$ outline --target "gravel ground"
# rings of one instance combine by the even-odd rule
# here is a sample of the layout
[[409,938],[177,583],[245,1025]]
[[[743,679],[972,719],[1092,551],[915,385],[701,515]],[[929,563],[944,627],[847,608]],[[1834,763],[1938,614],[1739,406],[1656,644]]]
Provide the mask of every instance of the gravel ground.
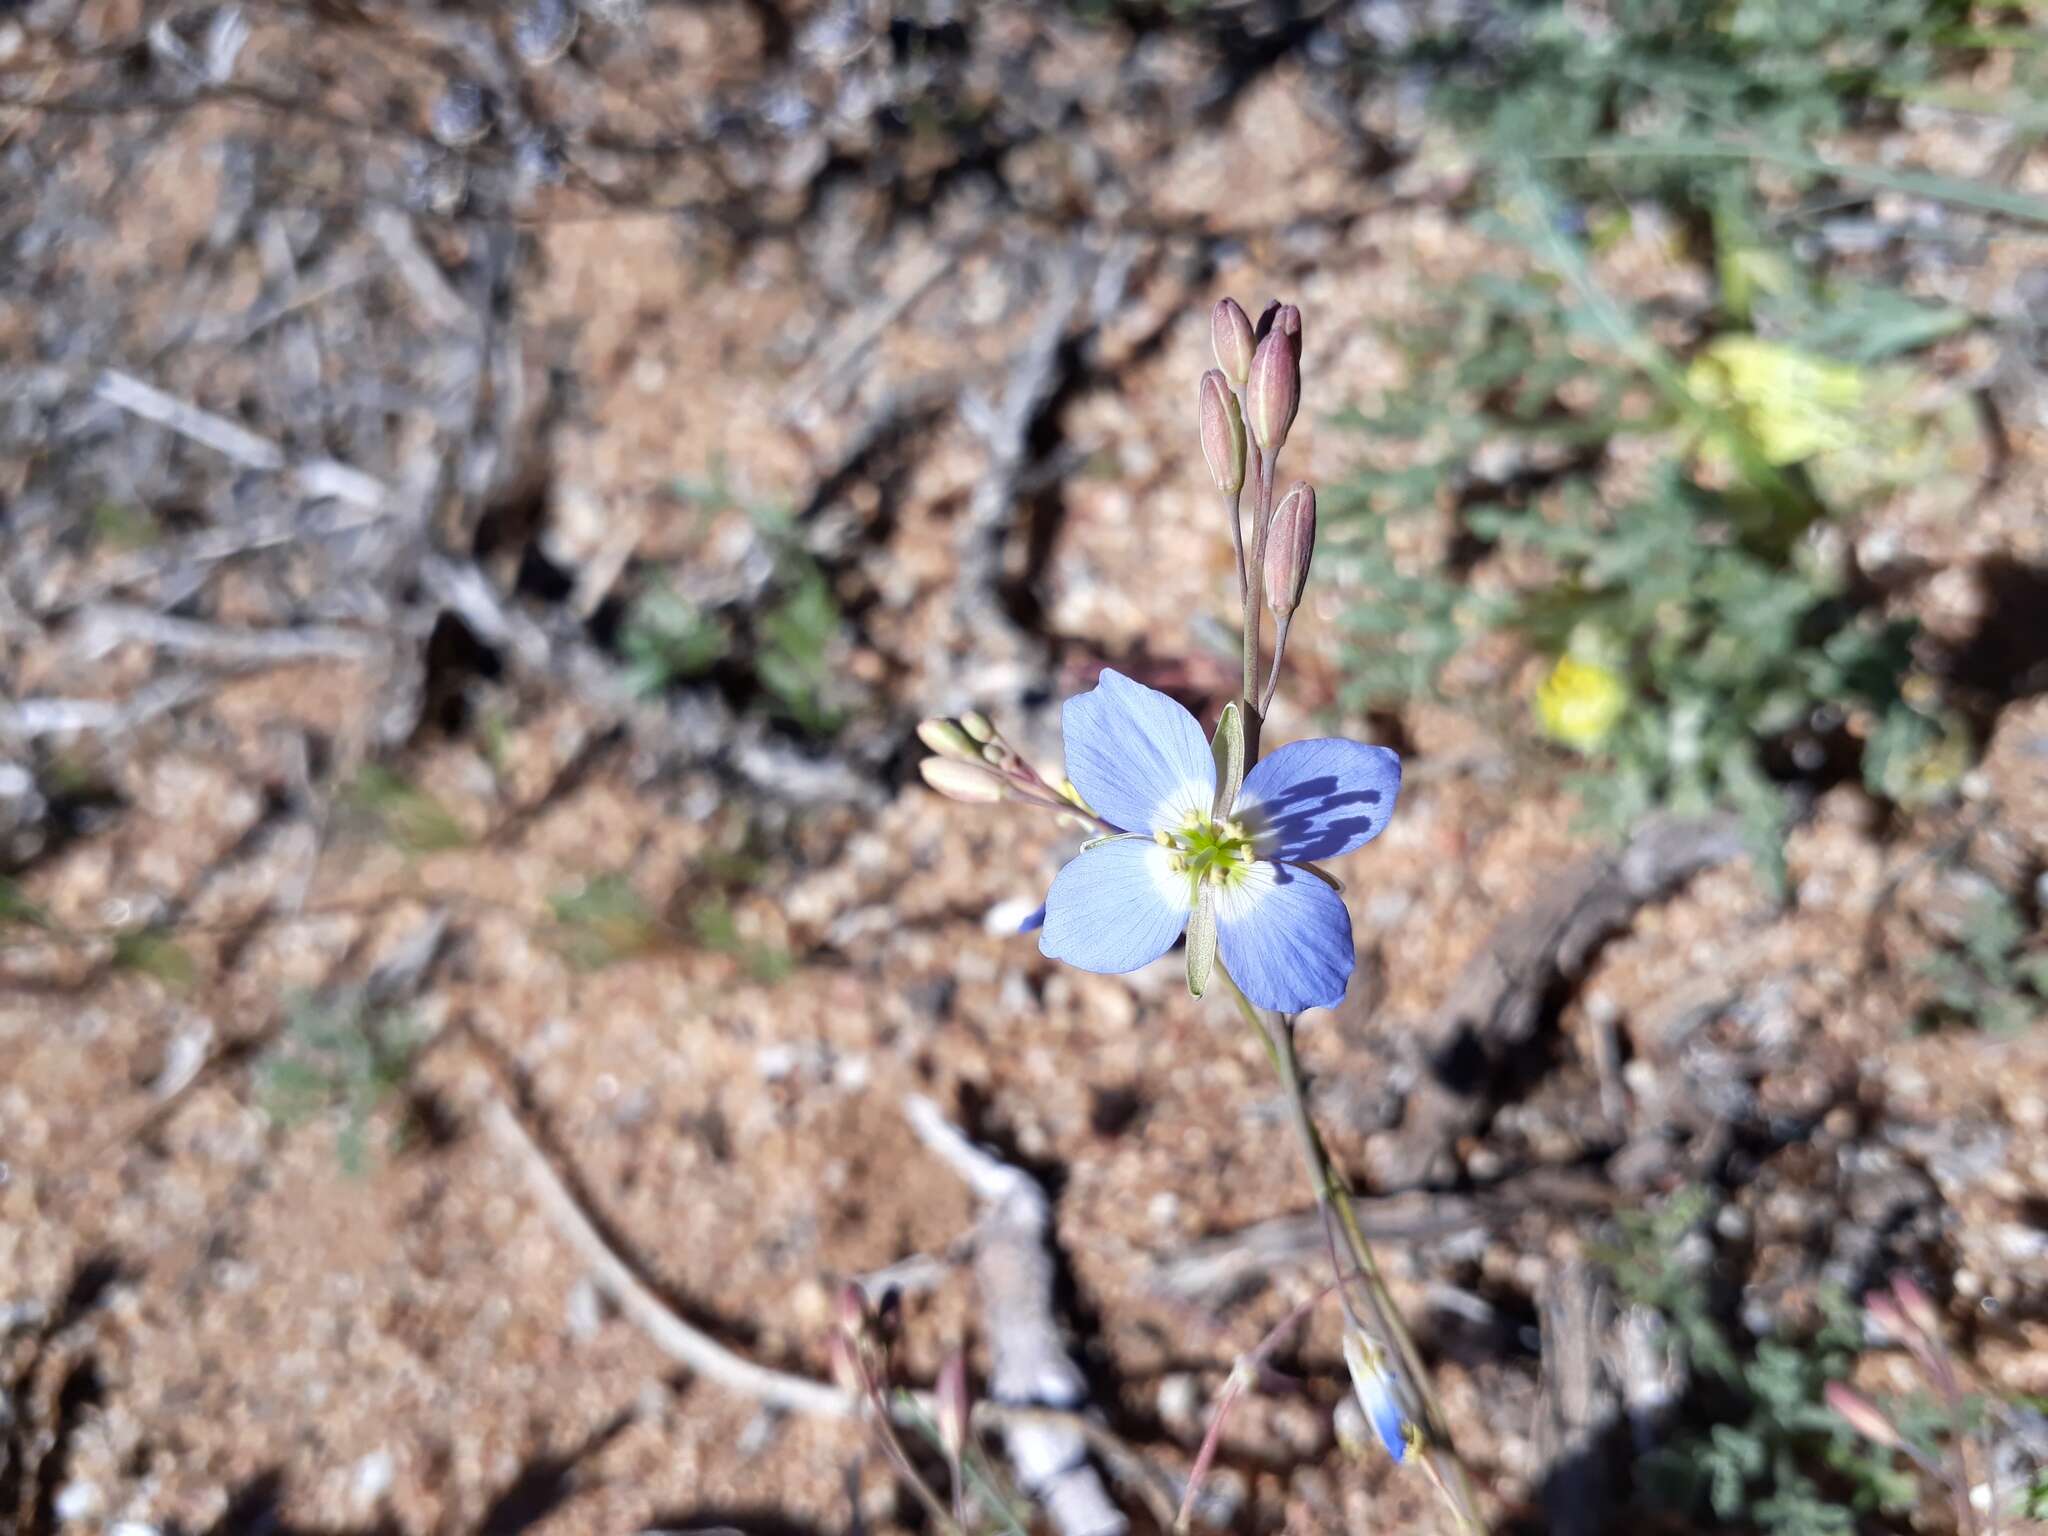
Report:
[[[1310,402],[1288,451],[1293,473],[1333,478],[1357,451],[1320,413],[1381,398],[1403,366],[1384,333],[1461,274],[1509,262],[1466,218],[1472,168],[1315,43],[1321,30],[1115,29],[1021,7],[892,33],[864,7],[610,5],[494,11],[362,4],[149,7],[88,1],[0,8],[1,186],[0,385],[0,868],[56,928],[9,927],[0,956],[0,1511],[26,1531],[797,1532],[914,1528],[923,1519],[854,1423],[775,1413],[666,1357],[603,1295],[486,1121],[514,1099],[617,1246],[683,1317],[757,1362],[826,1377],[837,1283],[908,1262],[899,1366],[922,1383],[959,1347],[983,1380],[991,1358],[968,1245],[977,1201],[904,1118],[919,1093],[1051,1193],[1059,1318],[1104,1425],[1161,1470],[1184,1474],[1231,1361],[1318,1285],[1313,1242],[1198,1284],[1188,1264],[1304,1200],[1266,1061],[1221,1004],[1190,1002],[1171,958],[1128,978],[1060,971],[1009,932],[1072,847],[1061,829],[938,801],[917,782],[911,728],[921,715],[978,706],[1055,763],[1058,700],[1109,661],[1211,712],[1233,690],[1231,572],[1188,420],[1215,295],[1286,292],[1308,315]],[[1997,229],[1928,289],[2011,322],[1943,345],[1930,372],[2006,404],[1969,504],[1901,494],[1852,529],[1867,566],[1911,572],[1895,596],[1986,692],[1986,751],[1953,804],[1902,820],[1852,786],[1829,787],[1789,838],[1792,899],[1778,905],[1739,858],[1644,906],[1560,988],[1540,1033],[1410,1190],[1435,1015],[1504,916],[1538,905],[1595,850],[1558,781],[1464,708],[1417,704],[1394,722],[1340,716],[1342,576],[1317,580],[1268,737],[1399,729],[1410,777],[1391,829],[1345,871],[1362,966],[1348,1001],[1303,1031],[1319,1112],[1386,1217],[1420,1217],[1385,1257],[1497,1516],[1540,1520],[1538,1306],[1612,1213],[1696,1180],[1719,1182],[1744,1315],[1800,1317],[1818,1291],[1908,1266],[1936,1282],[1974,1373],[2004,1392],[2048,1393],[2048,1036],[1916,1029],[1924,958],[1989,880],[2037,911],[2048,854],[2048,704],[2039,635],[2048,555],[2048,423],[2023,367],[2044,242]],[[1320,1314],[1287,1359],[1308,1390],[1246,1402],[1223,1443],[1213,1514],[1239,1530],[1421,1529],[1435,1518],[1421,1480],[1335,1446],[1339,1330]],[[281,1114],[276,1063],[302,1040],[311,999],[355,998],[428,1040],[344,1167],[347,1113]],[[704,680],[646,697],[629,690],[621,618],[663,583],[738,637]],[[839,611],[808,686],[843,725],[805,733],[762,666],[769,612],[811,572]],[[606,876],[638,893],[615,964],[583,966],[556,900]],[[1970,140],[1947,119],[1907,121],[1888,151],[1971,174]],[[1625,242],[1602,274],[1645,299],[1686,280]],[[94,933],[174,930],[178,959],[143,964]],[[581,16],[573,47],[545,63],[548,11]],[[372,763],[406,787],[361,793]],[[2016,184],[2048,191],[2038,151]]]

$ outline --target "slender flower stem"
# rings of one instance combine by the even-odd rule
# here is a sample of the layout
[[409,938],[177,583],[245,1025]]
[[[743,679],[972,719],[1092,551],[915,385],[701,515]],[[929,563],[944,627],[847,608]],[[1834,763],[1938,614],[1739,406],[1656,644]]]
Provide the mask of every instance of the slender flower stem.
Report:
[[1262,719],[1269,712],[1277,690],[1286,644],[1291,627],[1292,613],[1276,616],[1276,632],[1271,664],[1262,697],[1259,702],[1258,712]]
[[880,1385],[870,1380],[866,1384],[865,1396],[870,1411],[867,1422],[870,1433],[901,1481],[909,1487],[943,1536],[967,1536],[966,1528],[949,1510],[947,1504],[921,1476],[895,1432],[889,1407]]
[[1249,566],[1240,558],[1241,582],[1243,672],[1240,704],[1244,717],[1247,766],[1258,759],[1263,713],[1261,706],[1261,631],[1262,627],[1260,577],[1262,573],[1270,518],[1276,454],[1268,452],[1255,443],[1250,443],[1250,477],[1253,483],[1254,538]]
[[1185,1531],[1215,1454],[1220,1445],[1221,1431],[1238,1397],[1255,1383],[1275,1349],[1316,1306],[1334,1292],[1341,1294],[1344,1279],[1340,1275],[1295,1306],[1261,1340],[1249,1354],[1239,1357],[1216,1405],[1187,1482],[1185,1493],[1173,1527],[1175,1531]]
[[1420,1457],[1462,1536],[1482,1536],[1487,1528],[1477,1513],[1469,1478],[1454,1450],[1428,1370],[1388,1290],[1357,1216],[1349,1183],[1330,1156],[1308,1108],[1305,1087],[1294,1047],[1291,1019],[1256,1007],[1219,963],[1217,969],[1275,1068],[1312,1190],[1326,1221],[1333,1212],[1366,1293],[1373,1322],[1394,1354],[1419,1406]]
[[1241,603],[1248,601],[1250,594],[1250,576],[1247,567],[1242,525],[1242,486],[1239,490],[1224,497],[1224,502],[1229,516]]

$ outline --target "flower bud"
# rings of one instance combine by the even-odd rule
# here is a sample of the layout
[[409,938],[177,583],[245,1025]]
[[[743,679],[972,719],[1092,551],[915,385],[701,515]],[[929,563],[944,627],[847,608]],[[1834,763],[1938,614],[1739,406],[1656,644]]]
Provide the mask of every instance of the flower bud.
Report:
[[978,745],[955,721],[939,718],[923,720],[917,727],[918,738],[928,749],[944,758],[964,762],[979,762],[980,753]]
[[863,1289],[855,1283],[847,1282],[839,1287],[836,1297],[836,1319],[839,1330],[845,1336],[858,1342],[865,1338],[873,1325],[873,1315]]
[[1255,345],[1263,341],[1272,330],[1282,307],[1280,301],[1273,299],[1263,309],[1255,325],[1254,332]]
[[1212,345],[1218,366],[1229,383],[1241,389],[1248,379],[1256,342],[1251,322],[1242,308],[1234,299],[1227,297],[1219,300],[1212,311]]
[[1275,315],[1272,329],[1287,339],[1298,370],[1302,353],[1303,342],[1301,313],[1298,307],[1292,304],[1283,304]]
[[1289,488],[1273,512],[1268,528],[1263,576],[1265,601],[1277,619],[1289,616],[1298,607],[1310,571],[1316,532],[1316,494],[1306,481],[1297,481]]
[[1829,1381],[1824,1387],[1824,1396],[1829,1408],[1859,1434],[1880,1448],[1892,1450],[1902,1449],[1903,1442],[1896,1428],[1881,1410],[1867,1398],[1839,1381]]
[[1256,348],[1247,390],[1247,411],[1250,434],[1268,456],[1276,454],[1284,443],[1299,406],[1299,372],[1291,340],[1278,332],[1268,335]]
[[1882,1336],[1890,1341],[1903,1343],[1913,1336],[1915,1332],[1891,1295],[1884,1292],[1873,1292],[1865,1295],[1863,1302],[1868,1319]]
[[1943,1331],[1940,1314],[1924,1290],[1908,1275],[1901,1273],[1892,1276],[1892,1289],[1901,1311],[1909,1322],[1932,1340],[1939,1340]]
[[865,1393],[866,1387],[861,1370],[858,1347],[844,1332],[835,1331],[830,1338],[828,1352],[831,1379],[841,1392],[850,1397],[858,1398]]
[[1230,497],[1241,492],[1245,476],[1246,450],[1245,427],[1237,401],[1230,389],[1224,371],[1213,369],[1203,374],[1199,389],[1200,432],[1203,451],[1210,471],[1220,491]]
[[946,1360],[937,1378],[934,1394],[938,1435],[948,1458],[957,1465],[968,1442],[971,1408],[965,1357],[956,1351]]
[[997,734],[993,725],[986,716],[979,712],[971,711],[960,718],[959,725],[976,743],[986,743],[994,739]]
[[991,804],[1005,799],[1006,785],[996,774],[974,764],[933,756],[920,761],[919,770],[927,785],[947,798],[970,804]]

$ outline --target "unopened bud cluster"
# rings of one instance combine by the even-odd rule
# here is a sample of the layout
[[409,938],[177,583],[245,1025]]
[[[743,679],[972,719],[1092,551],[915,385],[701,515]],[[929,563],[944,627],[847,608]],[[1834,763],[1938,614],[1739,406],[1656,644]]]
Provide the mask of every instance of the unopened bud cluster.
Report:
[[1273,300],[1254,323],[1234,298],[1218,300],[1211,314],[1211,338],[1217,366],[1203,375],[1199,392],[1199,427],[1204,455],[1216,486],[1228,497],[1237,498],[1250,478],[1255,496],[1254,558],[1259,570],[1249,574],[1276,618],[1286,619],[1299,605],[1312,561],[1316,528],[1316,498],[1312,486],[1298,480],[1273,502],[1274,466],[1298,412],[1301,394],[1302,316],[1297,306]]
[[1050,783],[1005,739],[985,715],[973,711],[957,718],[934,717],[922,721],[917,728],[918,739],[935,755],[920,761],[919,770],[929,787],[951,799],[976,805],[1021,800],[1059,809],[1088,810],[1070,782]]

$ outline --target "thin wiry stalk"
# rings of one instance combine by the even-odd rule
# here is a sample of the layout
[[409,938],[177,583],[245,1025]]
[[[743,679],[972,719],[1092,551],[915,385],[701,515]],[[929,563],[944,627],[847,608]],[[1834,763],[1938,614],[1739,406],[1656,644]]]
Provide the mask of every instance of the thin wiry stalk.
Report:
[[1216,1405],[1188,1479],[1186,1490],[1172,1529],[1185,1532],[1218,1446],[1225,1423],[1239,1396],[1251,1386],[1278,1345],[1316,1306],[1334,1292],[1341,1296],[1345,1278],[1341,1276],[1325,1285],[1295,1306],[1261,1340],[1250,1353],[1238,1359]]
[[1482,1536],[1487,1528],[1477,1513],[1469,1477],[1455,1451],[1432,1380],[1382,1276],[1356,1214],[1348,1181],[1331,1158],[1310,1113],[1288,1018],[1253,1005],[1221,964],[1217,967],[1244,1017],[1260,1040],[1281,1082],[1289,1117],[1318,1206],[1327,1216],[1334,1211],[1347,1250],[1365,1289],[1374,1323],[1392,1349],[1421,1409],[1419,1457],[1463,1536]]
[[1277,691],[1286,644],[1291,627],[1292,613],[1276,616],[1276,632],[1272,660],[1263,694],[1259,703],[1259,713],[1262,718],[1269,712]]

